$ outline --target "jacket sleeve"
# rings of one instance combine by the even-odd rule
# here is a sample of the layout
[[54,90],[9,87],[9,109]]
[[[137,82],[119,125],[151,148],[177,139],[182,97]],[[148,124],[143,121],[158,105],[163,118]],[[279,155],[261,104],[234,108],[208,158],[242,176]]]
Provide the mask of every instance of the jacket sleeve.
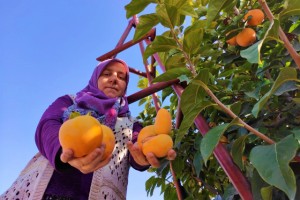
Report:
[[[129,154],[129,162],[131,166],[132,167],[137,170],[139,171],[143,171],[147,170],[150,166],[151,165],[143,166],[142,166],[135,162],[134,158],[132,157],[130,153]],[[135,122],[133,126],[133,134],[132,141],[133,143],[137,142],[137,138],[140,131],[143,127],[139,122]]]
[[73,100],[67,95],[57,98],[47,109],[46,109],[41,118],[36,129],[35,140],[37,147],[41,154],[47,158],[51,164],[55,169],[62,169],[70,165],[61,162],[59,156],[62,152],[58,136],[60,128],[63,122],[62,117],[63,113],[67,108],[73,104]]

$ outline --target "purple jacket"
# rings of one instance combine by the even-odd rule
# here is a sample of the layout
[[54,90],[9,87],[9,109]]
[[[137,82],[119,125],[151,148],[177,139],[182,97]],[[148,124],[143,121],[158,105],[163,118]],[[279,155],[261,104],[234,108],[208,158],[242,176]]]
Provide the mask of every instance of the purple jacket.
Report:
[[[60,161],[61,148],[58,137],[58,133],[61,125],[63,124],[62,116],[64,112],[67,108],[73,104],[73,100],[67,95],[65,95],[55,100],[47,109],[44,113],[38,124],[35,137],[36,144],[38,148],[42,155],[46,157],[54,168],[55,169],[51,179],[45,192],[45,194],[49,194],[53,196],[57,196],[74,197],[74,199],[87,199],[89,194],[92,177],[93,173],[88,174],[84,174],[79,171],[68,164],[64,163]],[[134,159],[130,158],[130,165],[135,169],[141,171],[148,169],[148,166],[141,166],[135,163]],[[133,127],[133,132],[139,132],[142,127],[140,123],[135,123]],[[133,134],[132,142],[136,142],[137,138],[137,134]]]

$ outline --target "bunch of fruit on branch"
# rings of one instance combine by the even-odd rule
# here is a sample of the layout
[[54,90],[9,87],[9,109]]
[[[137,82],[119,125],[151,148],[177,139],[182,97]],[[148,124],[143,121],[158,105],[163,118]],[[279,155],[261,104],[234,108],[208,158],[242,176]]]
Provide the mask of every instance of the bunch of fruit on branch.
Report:
[[236,46],[247,47],[253,44],[256,40],[256,31],[252,28],[261,24],[264,20],[265,16],[262,10],[260,9],[252,9],[247,12],[243,18],[243,20],[245,23],[243,29],[236,34],[232,35],[233,30],[226,35],[230,38],[226,40],[227,44],[231,45],[232,46]]

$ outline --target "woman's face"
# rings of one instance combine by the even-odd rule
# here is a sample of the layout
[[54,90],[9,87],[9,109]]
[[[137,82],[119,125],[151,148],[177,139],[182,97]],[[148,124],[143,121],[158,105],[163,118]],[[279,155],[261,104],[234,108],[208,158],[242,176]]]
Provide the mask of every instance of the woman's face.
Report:
[[126,70],[123,64],[119,62],[115,61],[116,62],[110,62],[102,72],[98,79],[98,86],[99,90],[103,91],[103,93],[107,96],[111,98],[119,97],[124,95],[127,86],[126,79]]

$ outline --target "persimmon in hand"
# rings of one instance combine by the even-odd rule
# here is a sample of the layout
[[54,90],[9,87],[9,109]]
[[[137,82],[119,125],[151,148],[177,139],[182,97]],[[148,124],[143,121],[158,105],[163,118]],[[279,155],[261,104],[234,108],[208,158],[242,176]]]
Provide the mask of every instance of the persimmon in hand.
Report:
[[60,128],[59,133],[59,140],[62,148],[67,149],[71,149],[74,153],[74,157],[82,157],[88,154],[105,143],[105,149],[102,161],[106,158],[111,154],[114,149],[115,143],[115,139],[113,131],[108,127],[102,124],[95,118],[89,115],[84,115],[82,116],[77,116],[68,120],[64,122]]
[[162,108],[158,111],[154,125],[150,125],[143,128],[139,133],[137,142],[143,153],[145,155],[150,152],[152,152],[156,157],[161,158],[166,156],[169,150],[171,150],[173,146],[173,141],[170,135],[172,128],[171,116],[169,112],[165,109]]
[[103,160],[105,159],[112,154],[113,151],[115,146],[115,137],[114,133],[111,128],[105,125],[101,125],[103,133],[103,137],[102,144],[105,144],[105,149],[104,154],[102,158]]

